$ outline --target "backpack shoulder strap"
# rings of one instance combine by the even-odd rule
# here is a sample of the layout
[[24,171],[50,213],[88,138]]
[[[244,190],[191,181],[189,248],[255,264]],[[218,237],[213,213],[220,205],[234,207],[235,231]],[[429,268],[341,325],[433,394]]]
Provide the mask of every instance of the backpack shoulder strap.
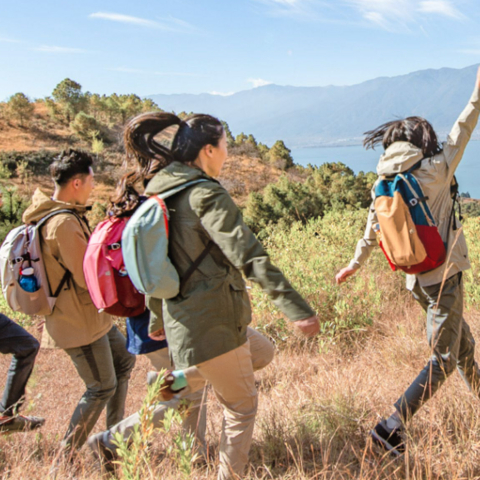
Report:
[[[205,248],[189,267],[183,276],[180,281],[180,291],[181,291],[191,276],[199,266],[209,253],[214,244],[214,242],[210,240],[207,244]],[[158,196],[164,200],[196,184],[209,181],[208,179],[198,179],[186,183],[173,189],[164,192]]]
[[[81,226],[84,223],[82,219],[74,210],[68,209],[62,209],[50,213],[43,217],[38,221],[36,225],[36,229],[38,230],[50,219],[55,216],[59,214],[70,214],[77,218]],[[83,228],[84,227],[82,227],[82,231],[88,243],[88,237]],[[88,225],[87,223],[87,227],[88,229]]]
[[[65,214],[63,213],[71,214],[76,217],[80,224],[85,237],[88,243],[88,237],[84,230],[82,226],[82,220],[80,216],[74,211],[70,209],[62,209],[50,213],[40,219],[37,223],[35,227],[39,233],[42,226],[51,218],[59,214]],[[71,272],[67,269],[65,269],[65,272],[60,282],[55,291],[51,296],[55,298],[59,295],[64,285],[68,282],[71,277]],[[49,282],[47,277],[48,284]],[[45,274],[46,276],[46,269]]]

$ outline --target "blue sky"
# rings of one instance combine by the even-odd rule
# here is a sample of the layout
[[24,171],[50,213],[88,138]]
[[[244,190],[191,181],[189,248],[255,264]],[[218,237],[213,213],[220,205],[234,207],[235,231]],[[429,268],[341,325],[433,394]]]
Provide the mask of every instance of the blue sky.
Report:
[[380,76],[394,76],[422,69],[447,67],[460,68],[480,62],[480,2],[476,0],[209,0],[91,1],[69,2],[25,0],[21,2],[3,2],[0,17],[0,101],[19,91],[34,98],[49,95],[57,83],[67,77],[78,81],[85,91],[100,93],[136,93],[142,96],[160,93],[190,93],[213,92],[226,94],[269,83],[300,86],[349,85]]

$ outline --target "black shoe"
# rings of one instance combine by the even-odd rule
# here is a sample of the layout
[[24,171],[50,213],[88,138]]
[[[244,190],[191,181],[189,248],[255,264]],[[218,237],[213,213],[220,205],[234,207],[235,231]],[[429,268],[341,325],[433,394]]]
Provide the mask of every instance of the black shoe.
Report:
[[87,439],[87,444],[93,452],[100,462],[105,471],[110,473],[115,471],[115,461],[118,460],[118,456],[116,453],[116,448],[110,446],[109,442],[106,439],[108,431],[104,432],[101,432],[91,436]]
[[391,430],[386,426],[386,420],[382,420],[381,422],[377,424],[370,434],[374,442],[381,446],[385,450],[390,452],[395,455],[400,456],[405,453],[405,442],[402,434],[404,429],[398,428]]
[[45,423],[45,419],[41,417],[28,416],[18,415],[12,417],[8,416],[0,415],[0,432],[14,432],[32,430],[39,428]]

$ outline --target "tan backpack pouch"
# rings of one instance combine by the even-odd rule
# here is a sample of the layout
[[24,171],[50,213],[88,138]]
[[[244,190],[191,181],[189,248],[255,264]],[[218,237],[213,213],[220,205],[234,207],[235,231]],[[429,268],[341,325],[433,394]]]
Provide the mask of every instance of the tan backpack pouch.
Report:
[[393,264],[400,267],[410,266],[418,264],[424,261],[427,255],[424,246],[419,237],[408,208],[399,192],[395,192],[393,197],[382,196],[377,198],[375,202],[375,208],[380,227],[381,239],[383,248]]

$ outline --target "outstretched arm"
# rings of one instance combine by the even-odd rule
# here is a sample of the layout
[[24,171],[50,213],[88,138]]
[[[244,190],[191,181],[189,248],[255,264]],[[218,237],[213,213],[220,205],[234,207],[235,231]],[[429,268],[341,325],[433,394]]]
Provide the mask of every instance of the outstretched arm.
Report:
[[348,266],[340,270],[335,277],[335,280],[338,285],[346,281],[351,276],[355,274],[358,269],[362,266],[369,257],[374,247],[378,245],[376,235],[373,229],[374,224],[377,223],[377,217],[373,201],[369,209],[369,213],[367,221],[367,224],[363,238],[358,241],[355,252],[354,257]]
[[263,247],[249,228],[245,225],[240,212],[227,192],[219,185],[200,184],[192,193],[194,208],[203,226],[211,238],[233,265],[244,273],[246,278],[259,284],[270,297],[274,304],[303,332],[308,335],[316,334],[319,329],[318,320],[314,312],[300,295],[290,284],[279,269],[273,265]]
[[448,182],[450,182],[461,159],[472,133],[476,126],[478,121],[480,110],[480,67],[478,68],[474,91],[467,105],[456,121],[448,137],[447,141],[443,145],[443,149],[447,164],[449,168],[449,175]]

